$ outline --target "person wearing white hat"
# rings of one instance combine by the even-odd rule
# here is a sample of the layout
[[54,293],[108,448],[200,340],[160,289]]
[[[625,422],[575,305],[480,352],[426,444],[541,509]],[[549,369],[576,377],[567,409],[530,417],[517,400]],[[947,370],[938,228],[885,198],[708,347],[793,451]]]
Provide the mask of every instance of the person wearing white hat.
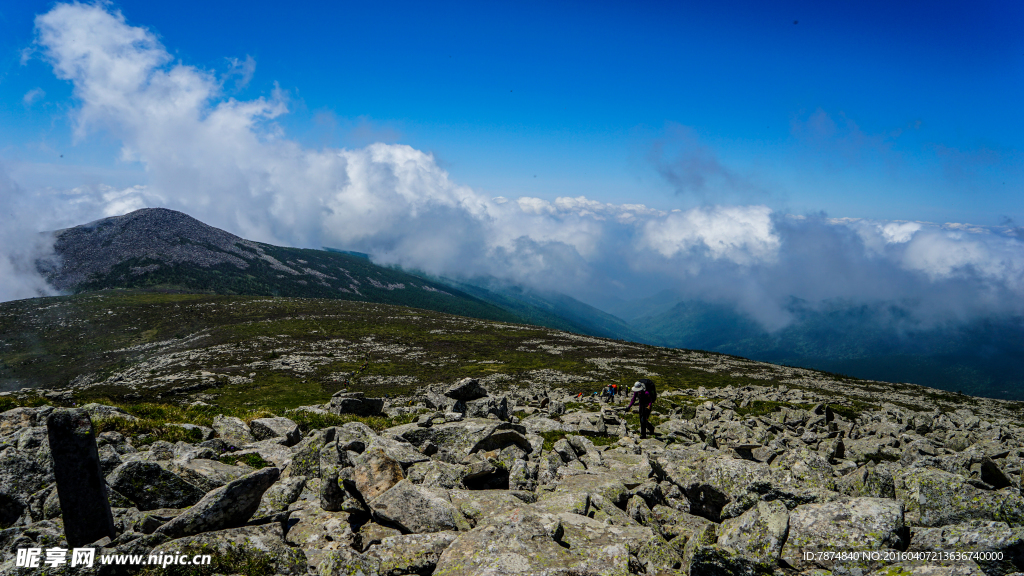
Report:
[[637,404],[640,421],[640,429],[641,439],[646,439],[648,428],[653,436],[655,428],[649,422],[649,417],[655,400],[654,383],[648,379],[641,379],[632,386],[633,396],[629,405],[622,410],[629,411],[633,404]]

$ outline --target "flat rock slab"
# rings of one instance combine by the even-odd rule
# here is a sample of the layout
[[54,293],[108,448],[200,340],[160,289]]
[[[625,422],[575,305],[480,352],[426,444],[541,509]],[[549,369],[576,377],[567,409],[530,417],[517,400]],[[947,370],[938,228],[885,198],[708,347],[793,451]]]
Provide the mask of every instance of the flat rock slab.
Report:
[[384,522],[393,524],[407,533],[424,533],[451,530],[470,530],[470,524],[452,503],[425,488],[412,484],[407,480],[403,480],[367,504],[375,516]]

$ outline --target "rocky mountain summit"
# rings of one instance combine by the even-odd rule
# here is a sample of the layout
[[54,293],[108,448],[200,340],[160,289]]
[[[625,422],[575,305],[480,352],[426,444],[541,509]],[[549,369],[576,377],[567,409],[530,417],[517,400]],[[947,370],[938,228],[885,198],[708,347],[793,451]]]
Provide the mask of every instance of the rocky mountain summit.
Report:
[[456,311],[483,318],[520,320],[516,315],[445,285],[396,270],[375,265],[365,258],[337,251],[288,248],[248,240],[208,225],[184,213],[162,208],[148,208],[54,232],[55,262],[40,262],[48,281],[59,290],[69,292],[87,292],[106,289],[143,288],[205,293],[327,298],[399,304],[444,311]]
[[[656,437],[639,440],[633,416],[619,411],[626,399],[584,399],[543,383],[492,392],[477,379],[467,378],[448,386],[427,386],[408,396],[381,399],[342,389],[326,403],[249,421],[218,415],[208,427],[186,422],[167,424],[187,431],[189,440],[172,443],[124,433],[137,417],[110,405],[90,404],[78,409],[24,406],[0,413],[0,574],[38,573],[14,566],[18,548],[86,545],[105,553],[213,553],[216,573],[262,574],[462,575],[497,574],[566,575],[685,574],[1010,574],[1024,568],[1024,502],[1021,485],[1024,432],[1015,419],[966,406],[953,410],[916,410],[890,403],[859,412],[831,404],[829,394],[769,385],[664,391],[655,407]],[[105,480],[113,531],[92,542],[74,542],[70,525],[79,522],[65,495],[86,493],[62,479],[64,466],[78,466],[55,437],[61,421],[80,427],[86,415],[97,430],[94,468]],[[385,416],[406,416],[408,423],[375,429],[365,424]],[[103,566],[73,573],[131,573],[127,566]],[[171,573],[191,573],[177,565]]]

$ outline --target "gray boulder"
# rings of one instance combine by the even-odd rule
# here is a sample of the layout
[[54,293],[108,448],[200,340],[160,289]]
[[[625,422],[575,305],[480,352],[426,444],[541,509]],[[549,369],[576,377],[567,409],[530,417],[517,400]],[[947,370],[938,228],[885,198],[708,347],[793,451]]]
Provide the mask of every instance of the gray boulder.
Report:
[[106,479],[108,485],[134,503],[139,510],[151,510],[159,508],[180,508],[190,506],[200,500],[204,493],[177,475],[166,470],[156,463],[140,461],[131,461],[123,464],[113,471]]
[[307,477],[299,476],[289,476],[273,484],[262,496],[259,507],[252,517],[257,518],[268,517],[278,513],[283,512],[288,509],[290,505],[298,500],[307,481]]
[[437,487],[447,489],[464,488],[463,481],[470,470],[466,466],[459,464],[451,464],[436,460],[430,460],[412,465],[406,472],[406,476],[412,483],[421,485],[425,487]]
[[285,446],[293,446],[301,440],[301,433],[297,424],[293,421],[284,417],[273,417],[269,418],[262,418],[253,420],[249,425],[253,436],[256,440],[268,440],[278,438],[283,439]]
[[397,535],[384,538],[376,545],[369,549],[366,555],[379,560],[378,573],[383,576],[389,576],[407,574],[429,574],[433,572],[442,553],[457,539],[459,533],[451,532],[435,532],[437,533]]
[[167,467],[173,472],[197,488],[204,493],[208,492],[239,478],[251,472],[252,468],[246,466],[226,464],[215,460],[198,458],[182,463],[172,463]]
[[872,467],[862,466],[836,480],[837,490],[844,495],[857,497],[896,498],[894,481],[892,475],[887,469],[876,466]]
[[895,489],[897,497],[906,504],[908,522],[920,526],[937,526],[960,523],[972,520],[988,520],[1005,522],[1013,526],[1024,525],[1024,500],[1017,489],[989,490],[981,489],[972,485],[962,476],[932,468],[906,470],[897,475]]
[[570,556],[574,559],[569,563],[579,571],[608,575],[644,573],[651,574],[681,568],[683,559],[677,551],[663,538],[650,528],[637,525],[613,525],[580,515],[563,513],[557,516],[563,529],[558,541],[567,546]]
[[506,396],[497,397],[487,397],[466,401],[465,417],[476,418],[482,418],[495,417],[500,420],[508,420],[509,416],[508,402]]
[[398,527],[406,533],[422,533],[449,530],[467,530],[471,527],[468,522],[452,503],[427,489],[413,484],[406,480],[402,480],[381,495],[367,503],[375,517],[384,522],[390,523]]
[[178,538],[204,532],[236,527],[247,521],[257,510],[264,492],[280,477],[280,469],[271,467],[256,471],[209,493],[187,511],[159,528],[158,532],[172,538]]
[[207,532],[168,541],[155,547],[148,555],[168,555],[181,554],[190,556],[202,554],[211,556],[215,565],[202,567],[211,569],[211,573],[245,573],[249,570],[259,569],[265,573],[291,576],[306,575],[308,570],[307,560],[302,550],[286,544],[281,525],[276,522],[264,525],[240,527]]
[[384,405],[384,400],[379,398],[366,398],[362,392],[347,392],[343,391],[337,393],[332,397],[328,406],[328,410],[334,414],[353,414],[361,416],[376,416],[382,413]]
[[392,458],[381,448],[370,448],[357,457],[352,475],[355,486],[365,501],[369,501],[384,493],[396,484],[405,478],[401,464]]
[[285,475],[311,477],[320,477],[320,453],[324,445],[334,441],[336,429],[332,427],[314,431],[292,448],[292,461],[285,470]]
[[903,503],[894,500],[874,498],[855,498],[819,504],[809,504],[796,507],[789,515],[789,534],[781,557],[797,569],[821,568],[828,570],[848,570],[859,569],[866,572],[883,566],[884,562],[859,558],[853,561],[812,558],[805,558],[803,552],[808,550],[817,551],[825,550],[870,551],[889,549],[902,549],[908,541],[909,534],[905,524]]
[[214,416],[212,426],[218,437],[229,443],[239,447],[254,442],[255,440],[249,427],[240,418],[221,415]]
[[485,574],[529,574],[549,576],[568,576],[581,573],[575,569],[578,561],[556,539],[562,532],[561,523],[557,517],[530,511],[526,509],[515,509],[469,531],[461,534],[447,547],[438,560],[432,576],[477,576]]
[[718,545],[732,549],[739,553],[750,566],[748,570],[753,573],[767,573],[775,569],[789,533],[789,512],[783,503],[775,502],[761,502],[738,517],[724,521],[718,531]]
[[999,553],[1001,558],[995,558],[991,555],[979,556],[977,562],[986,574],[1008,574],[1024,570],[1024,528],[1012,528],[1001,522],[975,520],[966,523],[930,528],[912,528],[909,551],[920,551],[925,552],[939,550],[985,551]]
[[471,378],[464,378],[446,389],[443,394],[448,397],[466,402],[486,397],[488,394],[486,389],[481,385],[477,379]]
[[335,551],[352,550],[357,543],[357,537],[351,527],[351,517],[349,513],[338,511],[325,511],[314,505],[299,508],[292,511],[288,519],[289,527],[286,536],[286,542],[304,552],[311,567],[321,566],[329,554]]
[[418,447],[430,442],[439,448],[435,458],[452,463],[460,463],[471,454],[480,451],[499,450],[509,445],[515,445],[528,453],[532,452],[532,447],[525,436],[525,428],[511,423],[488,419],[469,418],[458,422],[449,422],[425,428],[412,424],[396,427],[388,430],[399,435]]

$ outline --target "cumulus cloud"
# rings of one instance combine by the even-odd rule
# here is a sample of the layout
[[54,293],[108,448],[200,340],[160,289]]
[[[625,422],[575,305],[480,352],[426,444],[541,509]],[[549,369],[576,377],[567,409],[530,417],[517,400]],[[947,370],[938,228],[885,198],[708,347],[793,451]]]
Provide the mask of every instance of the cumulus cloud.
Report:
[[[132,188],[81,187],[48,198],[61,204],[60,217],[83,222],[148,206],[180,209],[208,223],[258,241],[304,247],[328,246],[370,252],[376,261],[456,277],[488,276],[538,288],[556,290],[594,302],[610,298],[638,298],[671,288],[682,297],[730,303],[773,330],[790,322],[788,303],[795,297],[813,306],[830,302],[896,302],[931,322],[1024,311],[1024,244],[1018,236],[977,227],[784,215],[754,201],[744,205],[723,205],[720,196],[752,198],[762,191],[726,167],[683,128],[654,150],[665,177],[683,193],[714,201],[688,210],[661,211],[638,204],[607,204],[584,197],[493,199],[455,181],[429,154],[405,145],[377,143],[358,149],[308,148],[289,138],[274,121],[289,109],[284,91],[251,100],[237,100],[224,92],[228,77],[248,81],[256,65],[247,58],[223,76],[175,60],[149,30],[132,25],[106,5],[60,4],[37,19],[37,51],[52,64],[55,74],[71,83],[78,104],[74,118],[80,140],[102,131],[121,140],[123,159],[144,164],[148,181]],[[813,117],[810,128],[829,135],[829,117]],[[31,282],[17,295],[45,289]],[[24,194],[8,185],[6,194]]]

